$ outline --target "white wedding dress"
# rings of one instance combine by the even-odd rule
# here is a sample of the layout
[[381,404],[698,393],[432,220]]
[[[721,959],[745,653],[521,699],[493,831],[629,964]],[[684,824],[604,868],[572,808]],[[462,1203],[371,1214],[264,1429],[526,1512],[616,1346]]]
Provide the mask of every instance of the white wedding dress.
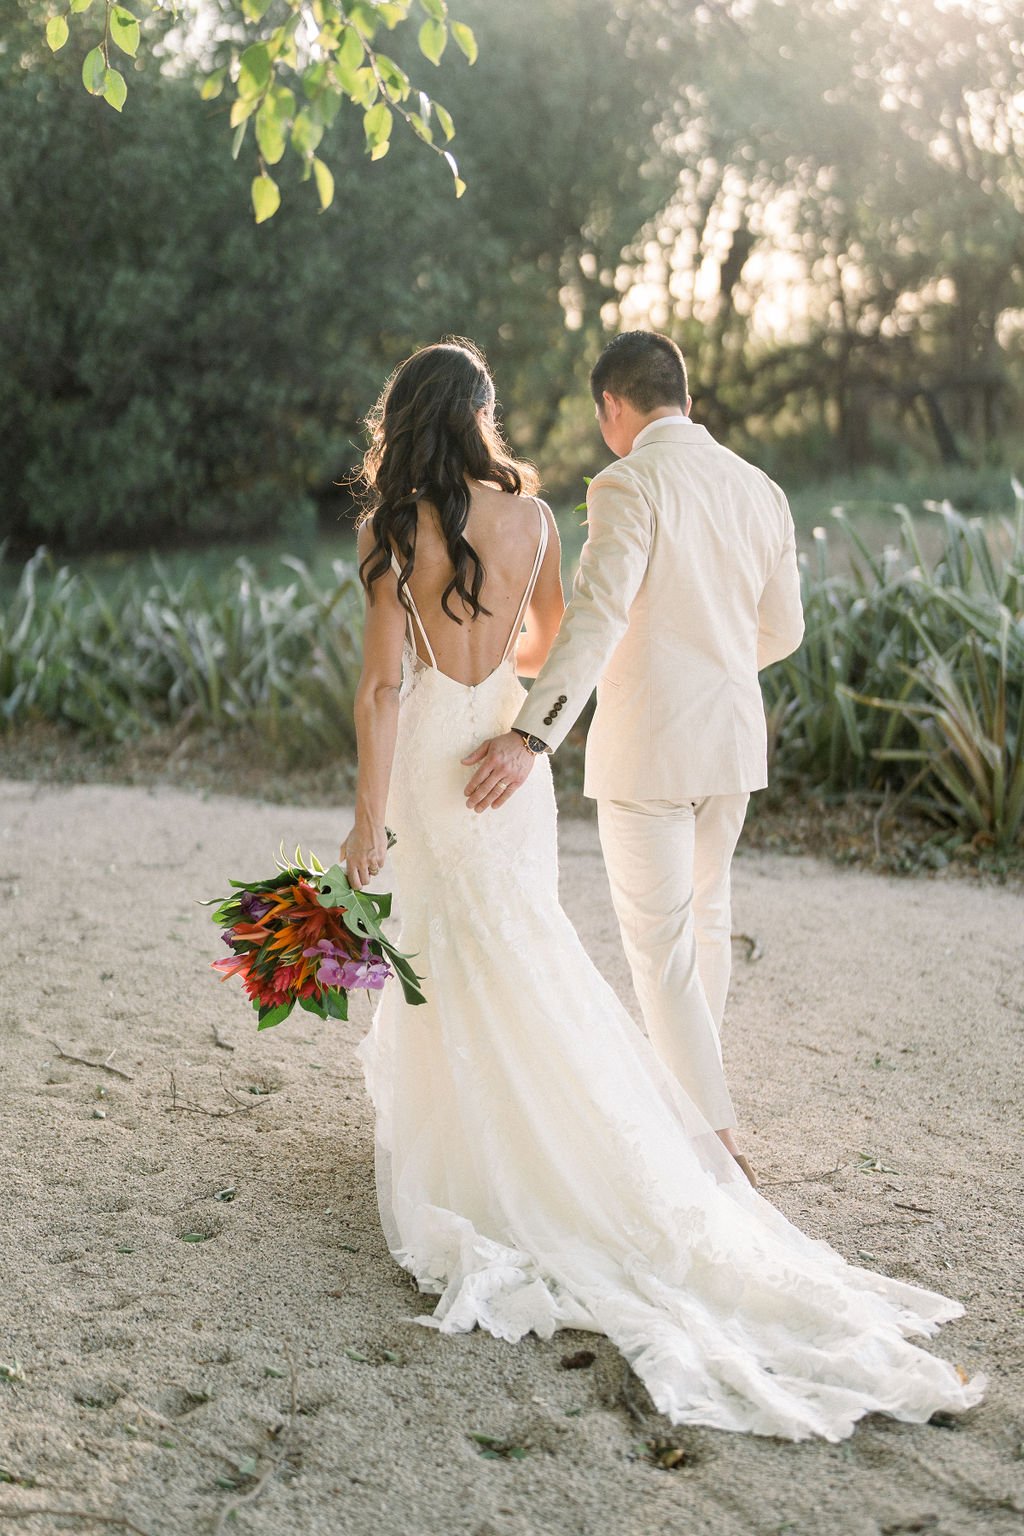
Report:
[[[669,1420],[782,1437],[840,1439],[869,1411],[919,1423],[938,1410],[957,1413],[980,1401],[987,1383],[907,1341],[907,1335],[928,1336],[965,1309],[953,1298],[849,1264],[828,1243],[807,1237],[756,1191],[590,961],[557,897],[556,809],[548,759],[540,758],[523,787],[501,808],[477,814],[466,809],[464,756],[509,727],[525,696],[511,656],[522,622],[517,618],[504,660],[475,687],[441,673],[417,613],[428,664],[407,639],[388,821],[398,836],[390,864],[403,950],[415,951],[428,1003],[409,1007],[395,982],[388,984],[358,1052],[375,1109],[378,1202],[388,1248],[424,1292],[440,1296],[434,1312],[411,1320],[449,1333],[480,1327],[507,1341],[566,1327],[600,1332],[612,1339]],[[521,615],[540,566],[546,526],[542,515],[541,543]]]

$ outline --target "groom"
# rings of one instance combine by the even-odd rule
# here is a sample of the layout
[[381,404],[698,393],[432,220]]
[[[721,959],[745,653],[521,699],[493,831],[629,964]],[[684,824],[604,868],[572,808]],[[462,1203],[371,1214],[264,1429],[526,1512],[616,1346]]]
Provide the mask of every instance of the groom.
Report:
[[536,754],[557,749],[597,685],[597,706],[587,741],[584,793],[597,801],[600,838],[622,937],[650,1040],[753,1182],[757,1180],[731,1135],[737,1121],[724,1076],[720,1036],[731,967],[730,867],[751,792],[766,787],[766,724],[757,671],[795,651],[803,635],[803,621],[793,525],[786,497],[767,475],[715,441],[705,427],[691,422],[685,363],[676,343],[657,333],[632,330],[608,343],[590,374],[600,432],[618,459],[592,479],[587,493],[588,535],[558,636],[511,730],[465,760],[478,765],[466,788],[468,806],[477,812],[502,803],[526,779]]

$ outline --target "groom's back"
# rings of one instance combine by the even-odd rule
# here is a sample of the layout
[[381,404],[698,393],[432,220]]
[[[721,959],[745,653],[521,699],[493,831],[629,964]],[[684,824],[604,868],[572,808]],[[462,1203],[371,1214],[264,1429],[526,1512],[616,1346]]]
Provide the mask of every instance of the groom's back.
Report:
[[670,602],[665,619],[675,636],[692,644],[698,652],[720,654],[724,662],[756,666],[759,597],[789,540],[792,523],[785,493],[759,469],[713,439],[705,427],[689,422],[653,428],[643,444],[619,464],[634,475],[651,507],[654,527],[650,580],[656,599]]
[[[782,577],[787,634],[778,637],[784,655],[799,641],[800,619],[792,520],[784,493],[763,472],[717,442],[705,428],[688,420],[651,423],[634,449],[594,479],[600,495],[641,495],[650,511],[652,533],[646,573],[631,606],[628,626],[602,675],[588,749],[586,793],[599,796],[619,794],[628,781],[633,797],[693,797],[758,789],[766,784],[766,729],[757,667],[766,664],[763,632],[765,599]],[[643,762],[630,752],[629,743],[658,743]]]

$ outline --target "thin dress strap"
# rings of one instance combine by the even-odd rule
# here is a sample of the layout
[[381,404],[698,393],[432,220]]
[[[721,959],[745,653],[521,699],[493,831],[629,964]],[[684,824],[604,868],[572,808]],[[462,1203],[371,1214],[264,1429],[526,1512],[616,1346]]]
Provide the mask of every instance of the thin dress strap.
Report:
[[[421,617],[416,606],[415,600],[408,584],[404,590],[409,603],[411,612],[407,612],[407,619],[411,646],[415,655],[416,649],[413,631],[413,619],[418,627],[421,636],[428,656],[430,666],[437,671],[437,662]],[[397,577],[401,576],[401,567],[393,550],[391,554],[391,563]]]
[[538,498],[532,497],[538,509],[540,521],[540,529],[537,549],[532,570],[528,581],[527,586],[502,657],[502,662],[506,661],[513,651],[520,635],[524,619],[536,586],[547,545],[548,527],[542,504]]

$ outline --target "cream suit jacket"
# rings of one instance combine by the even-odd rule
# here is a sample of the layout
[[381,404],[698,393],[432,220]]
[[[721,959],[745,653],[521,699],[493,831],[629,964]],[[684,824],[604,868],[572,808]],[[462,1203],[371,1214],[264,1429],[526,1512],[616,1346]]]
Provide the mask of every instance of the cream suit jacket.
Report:
[[588,535],[558,636],[514,723],[557,749],[597,685],[597,705],[587,743],[584,794],[591,798],[675,800],[759,790],[767,785],[766,722],[757,671],[797,649],[804,631],[793,522],[785,494],[766,474],[714,440],[706,428],[688,420],[656,422],[643,430],[632,451],[593,478],[587,493]]

